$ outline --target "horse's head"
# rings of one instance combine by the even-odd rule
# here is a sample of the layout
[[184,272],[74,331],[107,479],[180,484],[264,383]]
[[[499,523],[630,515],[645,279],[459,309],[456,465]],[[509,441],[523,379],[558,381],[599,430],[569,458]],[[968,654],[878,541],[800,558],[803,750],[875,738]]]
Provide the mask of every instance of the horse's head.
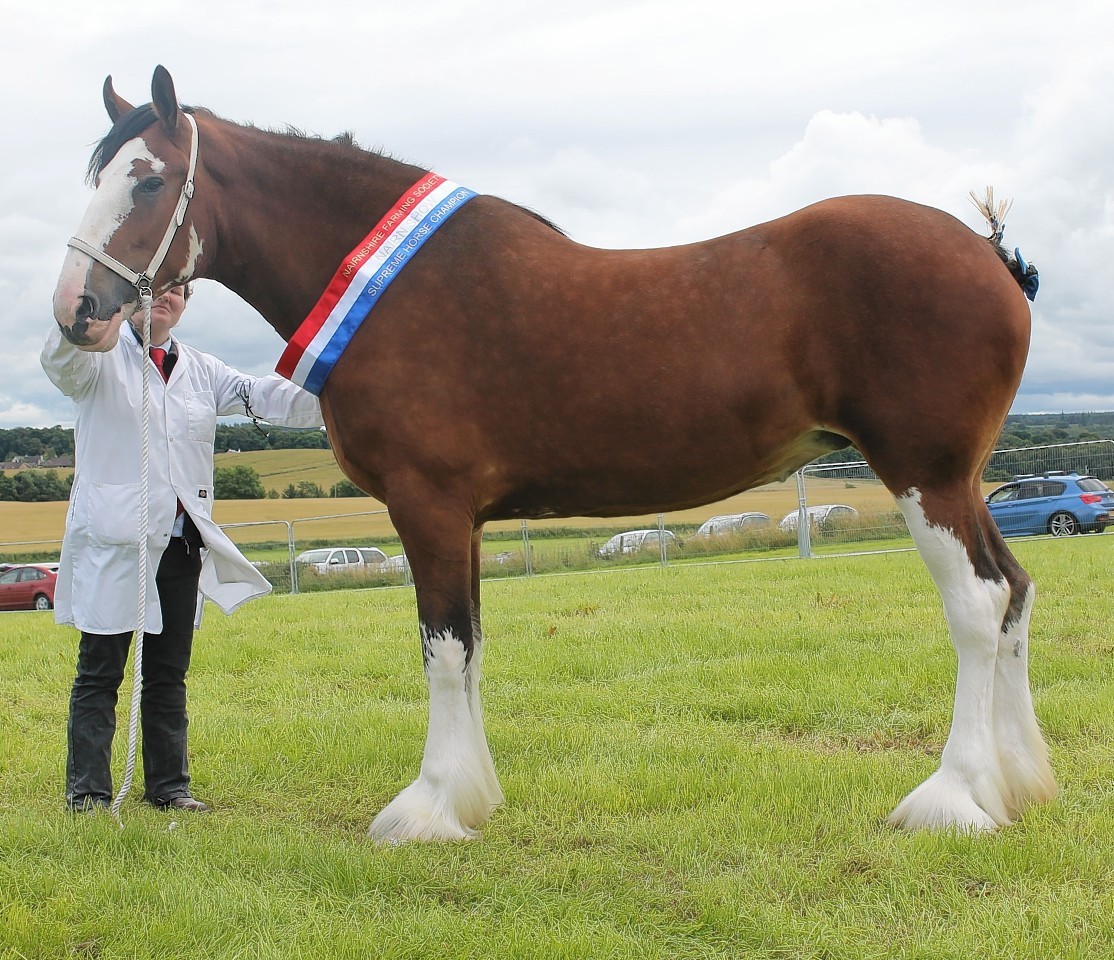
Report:
[[136,108],[116,95],[109,76],[104,84],[104,103],[114,126],[95,150],[88,169],[96,191],[68,251],[54,296],[55,318],[67,339],[85,350],[110,350],[118,339],[120,324],[138,307],[141,287],[156,293],[193,277],[203,246],[195,225],[198,207],[186,208],[193,191],[192,168],[196,162],[197,138],[195,121],[179,107],[170,73],[160,66],[153,71],[152,103]]

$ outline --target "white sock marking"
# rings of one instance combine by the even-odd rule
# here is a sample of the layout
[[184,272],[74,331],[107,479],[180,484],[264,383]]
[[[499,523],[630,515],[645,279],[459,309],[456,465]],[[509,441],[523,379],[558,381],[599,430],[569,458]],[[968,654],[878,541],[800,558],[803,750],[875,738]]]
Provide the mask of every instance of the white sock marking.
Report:
[[373,821],[369,835],[382,842],[401,842],[414,839],[471,839],[502,797],[483,729],[479,692],[481,645],[478,638],[472,658],[466,669],[463,643],[450,631],[431,633],[422,625],[423,646],[428,652],[426,670],[430,693],[429,725],[420,776],[400,793]]

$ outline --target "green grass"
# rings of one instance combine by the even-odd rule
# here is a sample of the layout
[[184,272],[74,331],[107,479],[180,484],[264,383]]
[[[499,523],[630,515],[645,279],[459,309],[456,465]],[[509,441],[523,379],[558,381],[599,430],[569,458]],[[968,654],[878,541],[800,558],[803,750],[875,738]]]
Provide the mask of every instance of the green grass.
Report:
[[914,554],[723,566],[627,569],[611,574],[491,582],[485,586],[485,716],[507,799],[477,842],[379,849],[364,836],[372,814],[417,773],[425,732],[426,699],[411,589],[268,597],[227,619],[209,609],[190,672],[194,791],[217,807],[211,817],[172,817],[127,801],[122,831],[109,817],[72,818],[61,811],[65,711],[76,637],[38,614],[0,616],[0,958],[20,958],[540,958],[1104,958],[1114,956],[1114,711],[1114,658],[1109,539],[1096,537],[1017,544],[1017,552],[1040,585],[1032,640],[1034,696],[1061,784],[1062,796],[995,836],[905,835],[886,827],[885,814],[936,765],[949,723],[955,665],[934,589]]

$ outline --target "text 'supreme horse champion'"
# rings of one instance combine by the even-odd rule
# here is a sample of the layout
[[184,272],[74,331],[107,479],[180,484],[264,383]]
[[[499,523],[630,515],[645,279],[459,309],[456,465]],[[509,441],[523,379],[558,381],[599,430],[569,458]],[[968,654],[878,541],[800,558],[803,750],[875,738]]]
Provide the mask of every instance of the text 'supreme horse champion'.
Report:
[[[307,385],[313,367],[336,459],[355,484],[386,503],[412,567],[430,700],[428,735],[419,775],[374,820],[370,833],[381,840],[471,837],[503,798],[481,721],[480,545],[483,524],[494,519],[648,514],[706,504],[790,473],[823,452],[854,443],[895,497],[940,593],[959,664],[953,719],[939,769],[899,804],[890,819],[905,827],[989,830],[1013,821],[1029,803],[1052,798],[1056,787],[1029,693],[1027,637],[1034,587],[1003,541],[980,495],[981,476],[1022,375],[1031,330],[1023,264],[942,211],[882,196],[840,197],[718,239],[665,249],[603,250],[578,245],[541,218],[504,200],[460,190],[458,208],[397,246],[421,246],[402,270],[387,265],[370,285],[331,295],[379,242],[370,234],[408,213],[407,200],[441,178],[355,145],[260,130],[179,105],[169,73],[155,69],[151,104],[134,109],[105,84],[104,98],[113,126],[90,163],[97,189],[64,265],[55,296],[55,317],[70,341],[89,350],[109,350],[138,302],[137,285],[159,290],[198,276],[220,281],[257,309],[292,348]],[[328,347],[307,347],[303,322],[357,294],[376,305],[345,347],[321,368]],[[169,237],[165,259],[150,278],[136,277],[163,243]]]

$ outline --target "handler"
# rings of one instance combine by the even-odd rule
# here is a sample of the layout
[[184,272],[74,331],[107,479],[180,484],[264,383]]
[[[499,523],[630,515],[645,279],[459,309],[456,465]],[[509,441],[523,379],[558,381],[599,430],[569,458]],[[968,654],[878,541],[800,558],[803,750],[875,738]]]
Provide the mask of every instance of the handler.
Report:
[[84,811],[109,806],[113,793],[110,763],[117,697],[138,615],[138,543],[142,452],[142,363],[152,363],[150,378],[148,553],[141,711],[145,800],[157,807],[206,812],[209,808],[191,795],[187,758],[186,678],[202,593],[229,613],[248,600],[271,591],[271,586],[212,520],[215,427],[217,415],[242,414],[295,427],[318,427],[323,423],[317,399],[280,376],[249,377],[171,337],[192,292],[188,285],[175,287],[154,300],[151,310],[151,357],[144,357],[139,333],[132,327],[102,352],[77,349],[53,325],[40,359],[50,380],[75,402],[76,468],[62,549],[55,599],[55,620],[81,631],[76,676],[70,696],[65,797],[69,810]]

